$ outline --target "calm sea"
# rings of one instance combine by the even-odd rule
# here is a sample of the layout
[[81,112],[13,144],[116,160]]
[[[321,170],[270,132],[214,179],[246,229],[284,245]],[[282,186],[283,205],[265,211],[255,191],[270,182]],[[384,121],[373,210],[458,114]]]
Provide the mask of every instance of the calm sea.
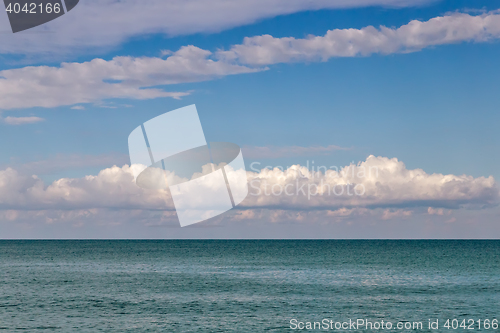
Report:
[[[439,319],[439,332],[466,331],[459,327],[455,330],[442,327],[447,319],[474,320],[475,331],[500,332],[494,328],[477,327],[477,321],[500,319],[500,241],[208,241],[0,241],[0,331],[117,332],[293,332],[291,321],[295,324],[326,320],[339,323],[360,319],[375,322],[423,322],[421,330],[398,330],[428,332],[428,321]],[[350,328],[351,332],[368,330]]]

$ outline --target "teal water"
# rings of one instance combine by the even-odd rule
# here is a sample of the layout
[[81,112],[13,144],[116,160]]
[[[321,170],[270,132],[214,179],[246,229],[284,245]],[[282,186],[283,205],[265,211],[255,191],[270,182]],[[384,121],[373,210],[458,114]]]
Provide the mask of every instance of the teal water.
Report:
[[[325,318],[337,321],[362,318],[375,321],[422,321],[424,333],[429,319],[476,319],[500,319],[500,241],[333,241],[0,241],[0,330],[36,332],[42,331],[71,332],[291,332],[290,319],[296,319],[302,322],[319,321]],[[499,328],[479,329],[474,331],[500,332]],[[442,328],[439,332],[453,331]]]

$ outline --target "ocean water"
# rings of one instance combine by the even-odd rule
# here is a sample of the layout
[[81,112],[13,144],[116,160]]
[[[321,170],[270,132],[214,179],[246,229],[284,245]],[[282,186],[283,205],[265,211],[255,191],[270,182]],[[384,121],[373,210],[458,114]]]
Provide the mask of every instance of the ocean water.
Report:
[[[500,332],[499,328],[478,328],[478,321],[500,319],[500,241],[209,241],[180,241],[0,241],[0,331],[54,332],[294,332],[294,323],[320,322],[325,319],[341,323],[359,319],[374,322],[423,322],[422,328],[384,331],[426,332],[467,331],[460,327],[447,329],[444,325],[447,319],[468,320],[474,320],[474,331]],[[439,330],[428,329],[428,320],[438,320]],[[351,332],[384,330],[349,327]]]

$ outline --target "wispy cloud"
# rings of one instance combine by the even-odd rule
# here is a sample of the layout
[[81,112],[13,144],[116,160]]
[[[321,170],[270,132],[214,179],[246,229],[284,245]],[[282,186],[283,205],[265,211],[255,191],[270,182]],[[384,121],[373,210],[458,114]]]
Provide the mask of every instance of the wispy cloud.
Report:
[[278,38],[268,35],[245,38],[242,44],[234,45],[228,50],[219,50],[214,53],[194,46],[184,46],[164,59],[160,57],[154,58],[115,57],[111,60],[96,59],[82,63],[64,63],[59,67],[38,66],[0,71],[0,109],[8,109],[38,107],[52,107],[82,103],[99,103],[107,99],[117,98],[140,99],[151,99],[165,97],[180,98],[189,94],[189,91],[179,92],[170,92],[158,87],[168,85],[217,79],[224,76],[262,71],[268,68],[264,66],[278,63],[324,61],[336,57],[347,57],[368,56],[372,54],[383,54],[415,52],[427,47],[462,42],[486,42],[500,38],[500,15],[496,11],[479,15],[457,13],[435,18],[424,22],[415,20],[397,29],[368,27],[361,29],[337,29],[328,31],[324,36],[310,36],[301,40],[290,37]]
[[[236,1],[216,0],[209,1],[201,0],[146,0],[128,0],[124,1],[108,0],[82,0],[75,9],[63,16],[42,26],[31,29],[30,33],[4,34],[0,46],[0,53],[49,54],[56,56],[98,49],[109,49],[133,37],[154,33],[159,33],[171,36],[199,33],[215,32],[251,23],[267,18],[310,10],[379,6],[404,7],[420,5],[432,2],[432,0],[312,0],[240,0]],[[7,20],[7,15],[0,15],[0,29],[6,31],[10,30]],[[38,31],[55,33],[32,33]]]
[[310,146],[306,147],[300,146],[265,146],[261,147],[255,146],[246,146],[241,148],[246,158],[255,159],[268,159],[288,157],[307,156],[329,155],[333,152],[341,150],[347,150],[350,148],[345,148],[334,145],[327,146]]
[[415,20],[396,29],[384,27],[377,28],[370,26],[360,29],[338,29],[330,30],[323,36],[312,36],[302,39],[297,39],[292,37],[276,38],[270,35],[265,35],[245,38],[243,44],[235,45],[228,51],[219,51],[217,55],[220,59],[232,60],[241,64],[252,65],[269,65],[278,63],[324,61],[336,57],[345,57],[368,56],[374,54],[384,54],[403,53],[419,51],[427,47],[432,46],[463,42],[484,42],[500,38],[500,15],[495,12],[474,16],[462,13],[456,13],[440,17],[436,17],[424,22]]
[[150,58],[116,57],[109,61],[98,59],[82,63],[64,63],[59,67],[38,66],[0,71],[0,109],[26,108],[39,106],[44,107],[52,107],[82,103],[95,103],[111,98],[148,99],[163,97],[181,98],[190,92],[170,92],[157,88],[148,88],[154,86],[209,80],[228,75],[254,72],[261,70],[235,64],[209,59],[211,52],[192,46],[185,46],[166,59],[158,58]]
[[41,122],[46,120],[43,118],[33,116],[29,117],[15,117],[9,116],[4,118],[0,118],[5,124],[10,125],[20,125],[31,124]]

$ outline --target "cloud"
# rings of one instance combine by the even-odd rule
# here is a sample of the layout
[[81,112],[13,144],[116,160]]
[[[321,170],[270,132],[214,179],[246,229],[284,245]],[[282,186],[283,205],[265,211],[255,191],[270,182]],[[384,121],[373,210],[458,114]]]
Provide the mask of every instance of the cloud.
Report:
[[13,117],[9,116],[2,119],[5,124],[12,125],[20,125],[31,124],[41,122],[45,120],[44,118],[37,117],[33,116],[29,117]]
[[414,211],[401,209],[395,210],[384,209],[381,219],[386,220],[397,218],[401,219],[402,218],[406,218],[412,215]]
[[431,215],[437,215],[442,216],[446,214],[447,215],[451,214],[451,210],[449,210],[447,211],[441,208],[437,209],[435,209],[431,207],[429,207],[427,211],[428,214]]
[[0,227],[2,238],[7,239],[171,239],[285,239],[289,238],[302,239],[318,238],[323,239],[467,239],[477,238],[491,239],[499,236],[498,210],[479,211],[455,211],[453,216],[428,216],[416,210],[390,209],[372,209],[360,208],[313,211],[272,210],[266,209],[233,210],[218,217],[187,228],[180,228],[175,211],[129,209],[124,210],[97,208],[95,209],[61,210],[0,210]]
[[[77,7],[67,14],[42,26],[31,29],[26,33],[4,34],[0,46],[0,53],[50,54],[57,56],[77,52],[85,52],[94,49],[107,49],[118,45],[133,37],[155,33],[171,36],[216,32],[251,23],[267,18],[295,13],[300,11],[375,6],[407,7],[425,4],[433,1],[425,0],[313,0],[309,1],[295,0],[241,0],[237,1],[215,0],[209,2],[201,0],[172,0],[168,1],[160,0],[89,0],[81,1]],[[0,28],[5,31],[10,31],[5,11],[0,17]]]
[[[408,170],[402,162],[392,158],[370,156],[365,161],[350,165],[340,169],[312,170],[296,165],[282,171],[278,168],[247,172],[250,193],[240,206],[240,210],[266,209],[284,211],[335,211],[341,209],[384,209],[401,210],[400,216],[408,216],[404,212],[419,208],[426,214],[437,211],[441,208],[456,209],[463,207],[468,208],[483,208],[497,205],[499,197],[499,190],[493,177],[481,177],[429,174],[420,169]],[[37,176],[26,176],[11,168],[0,171],[0,210],[86,210],[90,209],[151,210],[175,210],[168,190],[151,190],[139,188],[134,182],[133,171],[141,166],[130,167],[126,165],[121,168],[116,166],[102,170],[98,175],[75,179],[63,178],[47,186]],[[387,218],[395,215],[387,213]]]
[[80,105],[76,105],[72,107],[71,108],[71,109],[76,110],[84,110],[85,108],[84,106]]
[[256,72],[266,70],[265,66],[278,63],[297,62],[326,61],[333,57],[350,57],[409,52],[415,52],[431,46],[463,42],[483,42],[500,38],[500,14],[491,12],[476,16],[460,13],[439,17],[423,22],[415,20],[397,29],[368,27],[360,29],[337,29],[328,31],[324,36],[310,36],[304,39],[296,39],[291,37],[279,38],[267,35],[245,38],[242,44],[234,45],[228,50],[219,50],[214,53],[191,45],[182,47],[164,59],[160,57],[116,57],[111,60],[96,59],[82,63],[62,63],[60,67],[34,66],[0,71],[0,109],[8,109],[38,107],[53,107],[83,103],[100,103],[104,100],[113,98],[150,99],[166,97],[181,98],[191,92],[168,92],[158,86],[211,80],[230,75]]
[[270,35],[265,35],[245,38],[243,44],[233,46],[227,51],[218,51],[218,57],[222,59],[231,60],[241,64],[254,65],[269,65],[278,63],[324,61],[334,57],[344,57],[367,56],[374,54],[388,55],[386,54],[413,52],[432,46],[463,42],[483,42],[500,38],[500,15],[495,12],[474,16],[462,13],[457,13],[440,17],[436,17],[424,22],[415,20],[396,29],[389,28],[382,26],[378,29],[372,26],[359,29],[338,29],[330,30],[323,36],[312,36],[302,39],[297,39],[292,37],[276,38]]
[[365,161],[340,168],[332,167],[316,167],[312,170],[299,166],[293,166],[284,171],[278,168],[249,172],[250,194],[244,202],[242,206],[253,207],[267,207],[271,209],[308,210],[319,210],[360,207],[365,208],[397,208],[426,207],[456,209],[461,207],[480,208],[498,205],[499,190],[493,177],[480,177],[433,174],[428,174],[420,169],[408,170],[403,162],[393,158],[369,156]]
[[498,188],[493,178],[432,174],[428,174],[419,169],[409,170],[397,159],[371,156],[356,165],[355,176],[364,166],[379,167],[378,176],[364,178],[352,176],[352,165],[339,170],[339,178],[316,174],[298,165],[282,171],[276,169],[247,172],[249,181],[259,179],[260,185],[267,181],[268,189],[277,191],[279,186],[291,184],[288,190],[294,192],[298,180],[299,186],[324,182],[339,183],[363,184],[367,189],[363,196],[335,195],[291,195],[250,195],[237,208],[191,228],[181,228],[168,190],[147,190],[137,187],[133,181],[134,166],[113,167],[102,170],[98,175],[74,179],[64,178],[47,185],[35,176],[27,176],[13,169],[0,170],[0,228],[3,238],[215,238],[453,238],[490,238],[499,232],[498,209],[484,209],[498,204]]
[[75,179],[65,178],[60,179],[47,186],[38,177],[24,175],[11,168],[0,171],[0,209],[5,210],[74,210],[100,208],[126,209],[165,210],[172,210],[172,206],[167,205],[166,199],[166,190],[145,190],[138,187],[133,181],[132,168],[128,166],[121,168],[115,166],[101,171],[98,175]]
[[83,103],[99,102],[105,99],[114,98],[147,99],[163,97],[181,98],[190,92],[168,92],[158,88],[150,88],[155,86],[209,80],[228,75],[254,72],[260,70],[210,59],[211,52],[192,46],[185,46],[166,59],[158,58],[150,58],[116,57],[111,60],[96,59],[82,63],[64,63],[59,67],[40,66],[6,70],[0,71],[0,109],[7,109],[37,107],[53,107]]
[[311,146],[307,147],[297,146],[282,146],[284,147],[270,146],[261,147],[255,146],[246,146],[242,148],[245,158],[256,159],[260,158],[265,159],[269,159],[286,157],[309,156],[326,155],[336,151],[343,150],[348,150],[348,148],[345,148],[334,145],[327,146]]

